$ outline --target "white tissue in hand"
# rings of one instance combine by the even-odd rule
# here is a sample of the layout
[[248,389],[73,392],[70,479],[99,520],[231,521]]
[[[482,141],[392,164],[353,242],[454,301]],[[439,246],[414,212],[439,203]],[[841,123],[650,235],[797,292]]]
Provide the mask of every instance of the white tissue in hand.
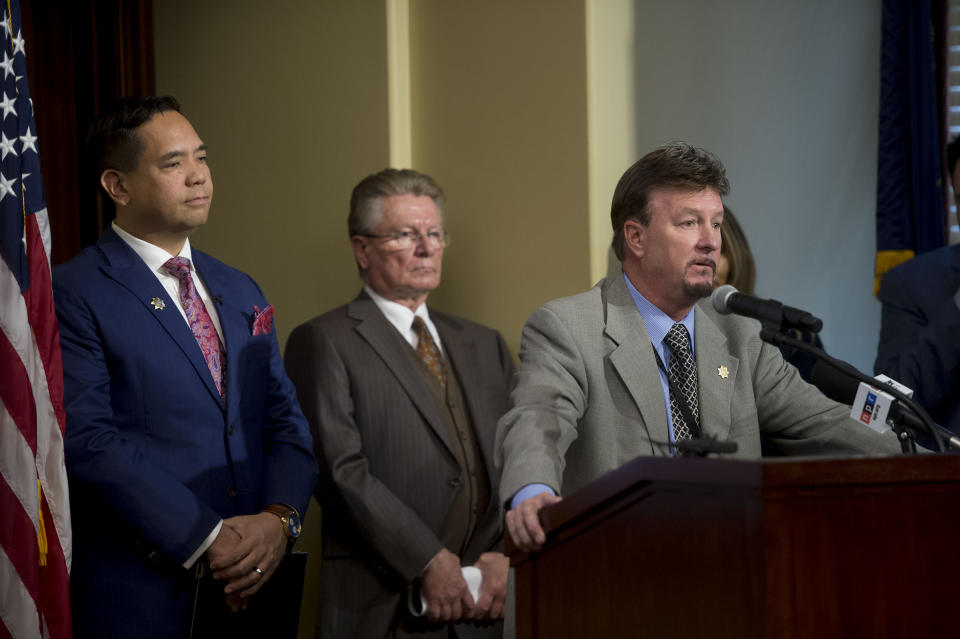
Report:
[[474,566],[467,566],[462,568],[463,575],[475,604],[478,600],[481,587],[482,577],[480,570]]
[[[480,570],[474,566],[463,566],[462,573],[475,604],[478,601],[482,582],[482,576]],[[408,609],[415,616],[422,616],[426,613],[427,607],[427,603],[420,590],[420,601],[415,603],[414,600],[414,590],[412,587],[409,591]]]

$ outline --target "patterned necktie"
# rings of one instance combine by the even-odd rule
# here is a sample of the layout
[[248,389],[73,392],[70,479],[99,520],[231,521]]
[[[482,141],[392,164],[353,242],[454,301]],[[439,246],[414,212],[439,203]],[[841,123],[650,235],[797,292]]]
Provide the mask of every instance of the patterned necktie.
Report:
[[164,269],[179,280],[179,298],[188,320],[189,325],[203,354],[221,397],[225,394],[223,382],[225,375],[225,353],[217,332],[208,312],[194,284],[190,268],[190,261],[186,258],[176,257],[168,260],[164,265]]
[[[698,387],[696,365],[690,353],[690,342],[687,330],[683,324],[675,323],[668,332],[664,341],[671,350],[671,356],[668,374],[670,382],[670,401],[675,441],[682,441],[700,435],[699,418]],[[693,424],[687,424],[680,402],[684,402],[688,413],[692,418]],[[675,390],[683,397],[676,397]]]
[[418,338],[417,353],[420,358],[437,379],[443,389],[446,390],[446,374],[441,354],[434,341],[423,319],[419,316],[415,316],[412,326]]

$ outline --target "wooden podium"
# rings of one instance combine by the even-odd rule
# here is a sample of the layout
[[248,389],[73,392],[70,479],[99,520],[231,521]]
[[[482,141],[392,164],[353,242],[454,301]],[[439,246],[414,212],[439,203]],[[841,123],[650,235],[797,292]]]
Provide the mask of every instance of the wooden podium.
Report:
[[639,458],[540,513],[549,537],[541,552],[528,554],[513,548],[508,535],[507,550],[516,569],[517,638],[609,637],[698,638],[805,638],[960,637],[960,457],[950,454],[911,457],[764,461],[753,462],[700,459]]

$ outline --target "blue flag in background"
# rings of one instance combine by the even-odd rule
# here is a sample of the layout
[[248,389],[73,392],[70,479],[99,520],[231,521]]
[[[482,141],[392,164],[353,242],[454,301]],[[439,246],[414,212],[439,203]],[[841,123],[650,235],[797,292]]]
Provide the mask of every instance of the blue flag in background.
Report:
[[937,85],[935,71],[930,0],[884,0],[882,18],[881,80],[877,201],[877,251],[874,292],[878,291],[880,279],[887,270],[921,253],[945,246],[946,234],[941,177],[942,129],[938,120]]

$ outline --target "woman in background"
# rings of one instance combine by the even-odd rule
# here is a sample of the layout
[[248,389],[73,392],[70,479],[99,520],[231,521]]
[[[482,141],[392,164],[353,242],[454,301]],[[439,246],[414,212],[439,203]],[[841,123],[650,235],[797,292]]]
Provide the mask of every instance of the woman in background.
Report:
[[[743,293],[753,295],[756,277],[756,267],[747,238],[732,211],[725,204],[723,222],[721,226],[721,255],[718,263],[714,288],[728,283]],[[797,368],[804,380],[810,383],[812,367],[816,359],[808,353],[785,345],[780,347],[784,359]],[[790,336],[822,349],[823,345],[817,334],[790,328],[787,332]]]
[[756,276],[755,263],[746,237],[736,218],[730,209],[724,204],[724,218],[721,228],[721,255],[717,268],[715,287],[728,284],[733,286],[743,293],[753,295]]

